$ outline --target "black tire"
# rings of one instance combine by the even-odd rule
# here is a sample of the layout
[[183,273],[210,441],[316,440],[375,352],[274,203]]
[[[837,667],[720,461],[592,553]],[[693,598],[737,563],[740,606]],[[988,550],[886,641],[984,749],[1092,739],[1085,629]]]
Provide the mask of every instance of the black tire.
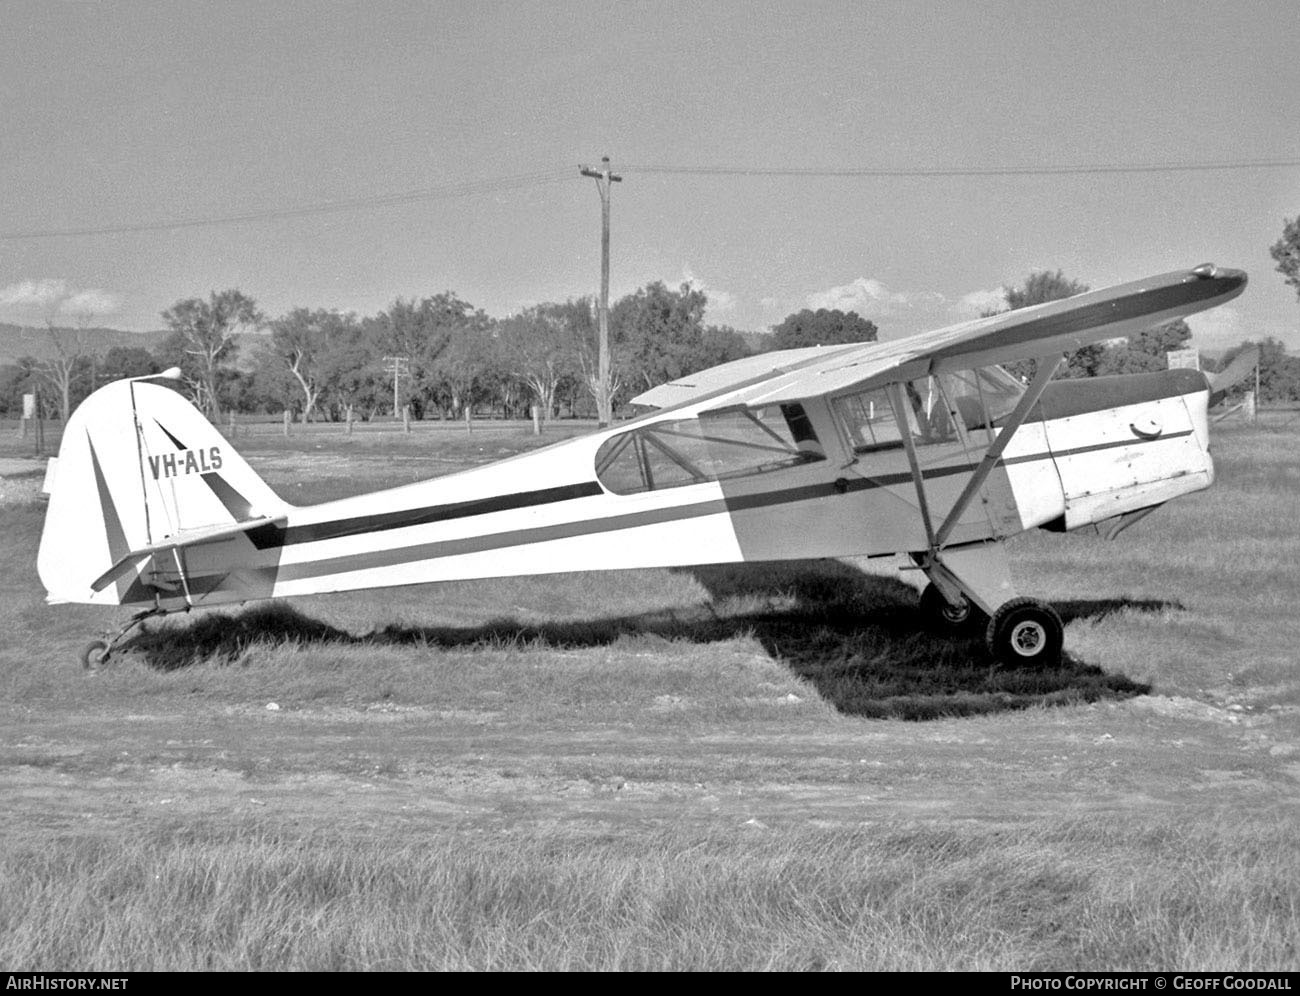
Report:
[[986,631],[986,645],[995,659],[1009,666],[1050,668],[1060,666],[1063,643],[1063,624],[1058,614],[1050,605],[1030,598],[1018,598],[1005,603],[993,614]]
[[921,593],[919,601],[919,609],[926,621],[948,632],[961,632],[982,626],[987,622],[987,617],[974,604],[963,598],[961,608],[955,608],[949,604],[934,584],[930,582]]
[[87,672],[96,670],[107,661],[109,645],[107,641],[101,640],[95,640],[86,645],[81,651],[79,657],[80,663]]

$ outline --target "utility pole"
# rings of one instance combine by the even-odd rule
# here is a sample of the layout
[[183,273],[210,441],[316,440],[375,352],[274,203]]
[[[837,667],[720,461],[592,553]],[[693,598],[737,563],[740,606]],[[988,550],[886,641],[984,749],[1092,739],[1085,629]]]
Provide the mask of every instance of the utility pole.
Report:
[[611,173],[609,156],[604,156],[601,170],[594,170],[585,166],[580,166],[580,175],[596,179],[602,206],[602,255],[601,290],[598,308],[598,326],[599,336],[597,381],[595,393],[600,427],[607,427],[612,421],[611,379],[608,331],[609,251],[610,241],[610,183],[622,181],[622,177]]
[[390,365],[385,370],[393,375],[393,414],[395,420],[401,417],[401,409],[399,401],[400,394],[399,389],[401,375],[409,374],[409,357],[403,356],[385,356],[384,361]]

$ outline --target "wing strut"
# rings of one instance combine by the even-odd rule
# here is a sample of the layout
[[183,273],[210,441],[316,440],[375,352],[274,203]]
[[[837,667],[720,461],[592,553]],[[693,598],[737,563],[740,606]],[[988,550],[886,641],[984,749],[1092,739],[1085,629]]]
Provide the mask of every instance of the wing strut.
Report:
[[[1009,442],[1025,421],[1030,411],[1038,402],[1048,383],[1064,359],[1063,354],[1037,358],[1037,372],[1031,383],[991,444],[936,534],[932,534],[924,499],[922,499],[922,511],[932,551],[937,551],[946,541],[995,466]],[[921,477],[917,467],[912,447],[908,445],[908,453],[919,493],[921,489]],[[909,434],[903,432],[905,443]]]
[[900,425],[900,433],[912,474],[928,546],[931,551],[937,549],[937,543],[924,486],[923,474],[916,451],[915,444],[906,420],[908,409],[902,381],[887,385],[887,390]]

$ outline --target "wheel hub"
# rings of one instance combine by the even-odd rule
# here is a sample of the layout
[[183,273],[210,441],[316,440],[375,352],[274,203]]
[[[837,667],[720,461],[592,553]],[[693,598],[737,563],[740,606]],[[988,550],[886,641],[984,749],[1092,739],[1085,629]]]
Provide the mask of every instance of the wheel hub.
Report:
[[1042,624],[1031,620],[1027,620],[1019,623],[1013,627],[1010,636],[1010,645],[1017,654],[1024,657],[1031,657],[1038,653],[1044,645],[1047,639],[1047,633]]

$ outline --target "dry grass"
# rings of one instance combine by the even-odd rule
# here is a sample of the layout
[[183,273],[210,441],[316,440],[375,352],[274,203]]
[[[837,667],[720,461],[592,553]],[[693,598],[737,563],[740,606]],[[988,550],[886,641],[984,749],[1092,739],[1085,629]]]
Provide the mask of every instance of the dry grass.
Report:
[[1300,874],[1289,827],[1262,821],[1186,828],[1178,824],[1084,820],[996,829],[886,825],[861,829],[577,836],[556,833],[351,839],[254,825],[213,831],[181,825],[127,842],[74,837],[10,852],[0,867],[0,964],[15,970],[55,965],[76,969],[715,970],[1250,970],[1297,964]]

